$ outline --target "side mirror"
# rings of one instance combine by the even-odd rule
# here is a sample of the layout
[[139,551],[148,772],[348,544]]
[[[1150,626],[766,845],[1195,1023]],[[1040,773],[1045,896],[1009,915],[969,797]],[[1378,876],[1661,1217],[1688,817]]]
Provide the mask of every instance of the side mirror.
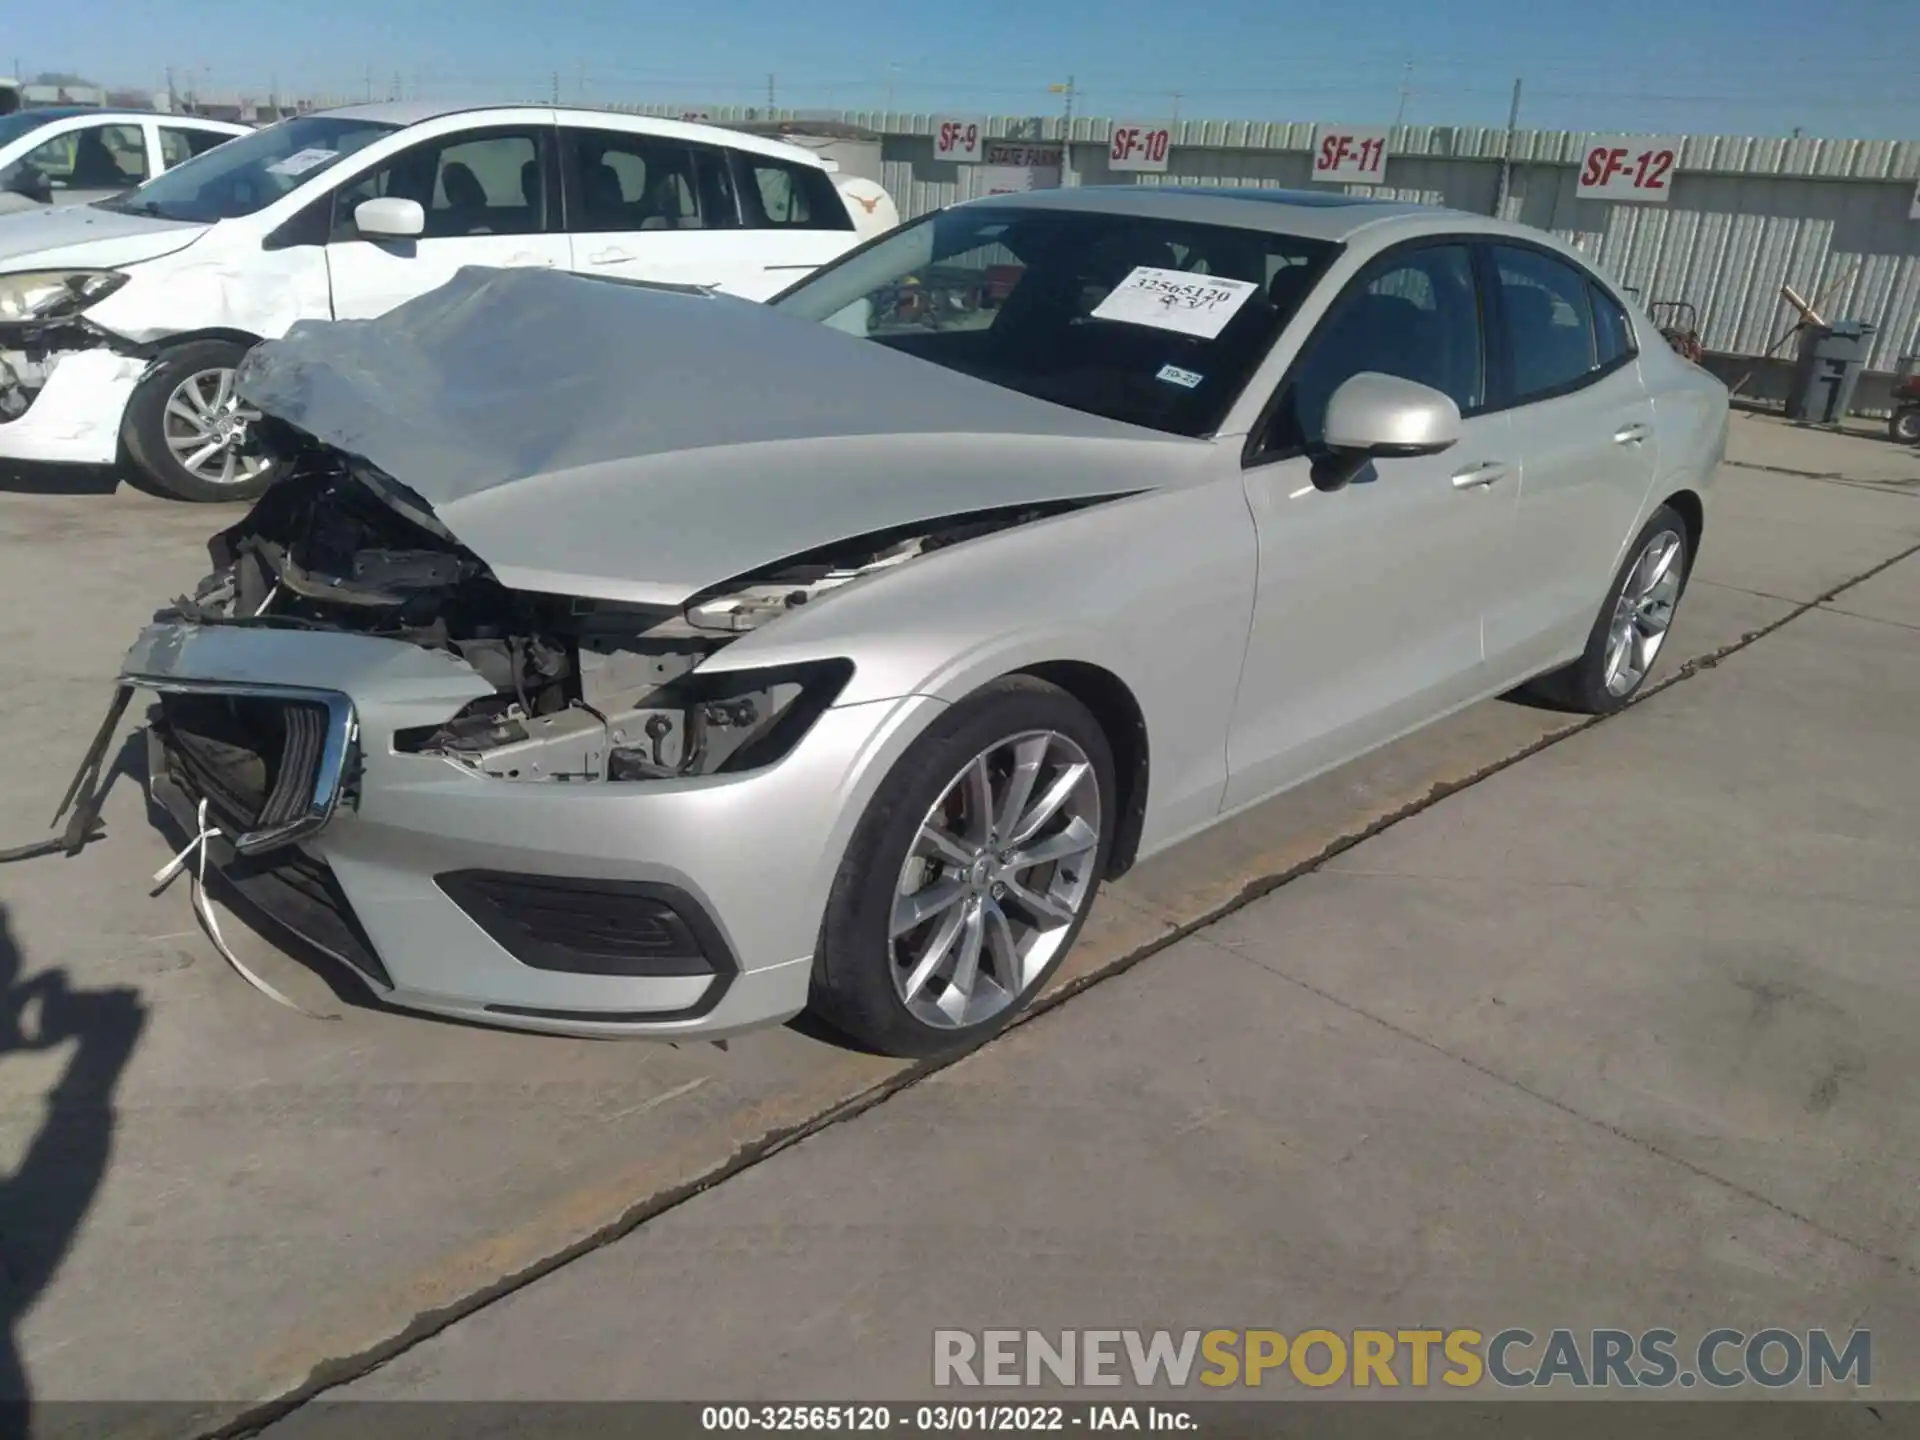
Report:
[[420,203],[414,200],[388,196],[370,199],[359,203],[354,210],[355,227],[361,236],[368,239],[408,239],[422,236],[425,226],[425,212]]
[[7,170],[0,178],[0,190],[20,195],[42,204],[51,204],[55,198],[49,177],[36,167],[22,161]]
[[1445,451],[1460,440],[1462,421],[1456,402],[1442,392],[1415,382],[1374,372],[1361,372],[1336,388],[1327,405],[1322,453],[1314,459],[1312,478],[1315,487],[1328,492],[1344,488],[1374,459],[1427,456]]

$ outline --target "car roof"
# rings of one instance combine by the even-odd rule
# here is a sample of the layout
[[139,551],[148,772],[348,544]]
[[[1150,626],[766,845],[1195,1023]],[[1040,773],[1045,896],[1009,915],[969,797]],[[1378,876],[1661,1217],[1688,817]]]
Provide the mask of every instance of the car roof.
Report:
[[605,128],[713,144],[725,144],[741,150],[798,161],[826,169],[823,159],[807,148],[789,142],[722,127],[588,107],[545,104],[456,103],[418,100],[363,103],[312,113],[345,116],[406,127],[453,115],[472,115],[478,118],[490,112],[506,113],[536,110],[556,114],[562,124],[590,122]]
[[1032,191],[991,197],[966,203],[1108,214],[1141,218],[1188,220],[1339,242],[1384,222],[1399,221],[1407,230],[1426,227],[1471,230],[1498,228],[1484,217],[1438,207],[1334,191],[1306,191],[1279,189],[1112,184]]
[[111,122],[141,121],[150,119],[164,122],[226,126],[234,123],[206,117],[115,107],[77,106],[33,106],[14,113],[48,122],[77,118],[96,118]]

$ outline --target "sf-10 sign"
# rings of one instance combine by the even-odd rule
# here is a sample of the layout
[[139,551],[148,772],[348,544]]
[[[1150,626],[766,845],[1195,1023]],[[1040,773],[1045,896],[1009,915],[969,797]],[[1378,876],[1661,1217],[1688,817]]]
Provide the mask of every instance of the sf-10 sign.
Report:
[[962,163],[978,163],[982,160],[986,141],[986,122],[980,117],[963,118],[945,117],[933,121],[934,159]]
[[1316,129],[1313,151],[1312,180],[1319,182],[1378,184],[1383,183],[1387,149],[1388,131],[1385,127],[1365,129],[1350,127],[1321,126]]
[[1620,136],[1610,137],[1590,137],[1577,178],[1576,198],[1663,204],[1668,198],[1679,150],[1679,140],[1671,137]]
[[1171,133],[1169,125],[1147,122],[1115,121],[1111,131],[1108,160],[1108,170],[1116,172],[1162,173],[1166,172],[1171,143]]

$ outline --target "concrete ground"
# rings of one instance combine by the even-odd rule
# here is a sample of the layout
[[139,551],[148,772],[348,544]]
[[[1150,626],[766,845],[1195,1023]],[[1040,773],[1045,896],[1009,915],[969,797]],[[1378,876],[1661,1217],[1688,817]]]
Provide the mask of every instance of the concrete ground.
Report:
[[[1920,545],[1920,505],[1874,443],[1742,417],[1724,476],[1703,559],[1661,667],[1672,688],[1584,733],[1567,717],[1499,701],[1480,706],[1149,863],[1105,895],[1058,989],[1152,956],[933,1078],[786,1028],[714,1048],[580,1042],[491,1033],[375,1011],[246,934],[242,954],[333,1022],[274,1008],[227,971],[194,927],[183,892],[145,893],[166,852],[130,782],[109,799],[109,838],[78,856],[0,868],[2,1016],[60,977],[62,1043],[0,1030],[0,1283],[11,1339],[35,1397],[181,1399],[155,1426],[180,1434],[371,1369],[358,1393],[901,1393],[926,1374],[928,1325],[1336,1325],[1416,1312],[1456,1323],[1824,1324],[1909,1334],[1914,1163],[1896,1107],[1914,1096],[1906,1040],[1920,1011],[1902,967],[1915,885],[1918,560],[1851,583]],[[0,647],[13,683],[0,723],[0,845],[30,839],[53,810],[128,638],[156,600],[201,574],[200,539],[224,517],[128,495],[0,494]],[[1905,1376],[1892,1337],[1875,1354],[1888,1384]],[[501,1358],[517,1340],[555,1368]]]

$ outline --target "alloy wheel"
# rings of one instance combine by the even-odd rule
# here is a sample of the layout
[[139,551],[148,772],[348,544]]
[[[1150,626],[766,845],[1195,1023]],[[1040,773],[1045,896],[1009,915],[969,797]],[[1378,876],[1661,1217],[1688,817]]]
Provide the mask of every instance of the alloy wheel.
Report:
[[242,485],[257,479],[271,464],[264,456],[240,454],[250,424],[259,418],[259,412],[241,404],[235,392],[235,369],[221,368],[201,371],[185,377],[169,396],[163,411],[163,435],[175,460],[194,478],[213,485]]
[[1628,574],[1613,610],[1603,676],[1608,693],[1618,698],[1632,693],[1644,680],[1663,644],[1674,614],[1683,580],[1684,541],[1678,533],[1665,529],[1651,538]]
[[899,873],[890,923],[890,968],[897,996],[913,1017],[936,1029],[958,1029],[987,1021],[1016,1003],[1055,958],[1093,894],[1102,820],[1099,782],[1092,763],[1077,742],[1048,729],[1012,735],[979,753],[952,778],[923,819]]

